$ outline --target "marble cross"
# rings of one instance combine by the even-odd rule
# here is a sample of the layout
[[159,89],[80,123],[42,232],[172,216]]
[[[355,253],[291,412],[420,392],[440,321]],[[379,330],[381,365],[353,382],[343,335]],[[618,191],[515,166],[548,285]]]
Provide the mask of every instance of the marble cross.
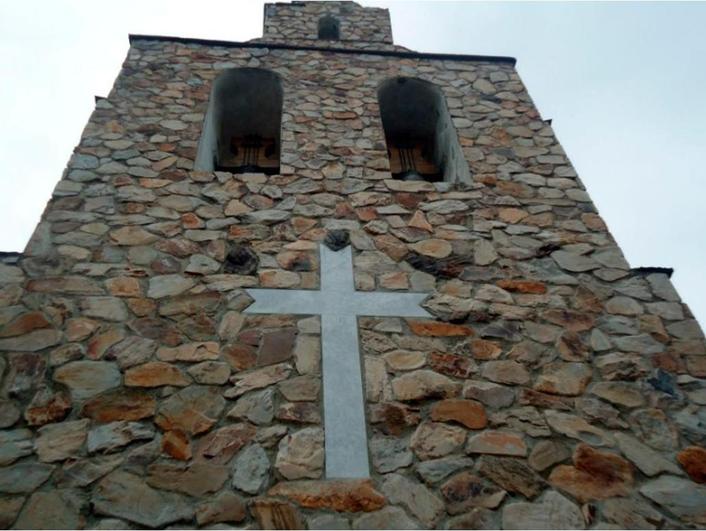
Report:
[[420,293],[365,292],[355,290],[351,246],[336,252],[320,245],[320,290],[258,289],[245,289],[255,301],[244,313],[321,315],[321,329],[326,478],[369,478],[369,467],[362,373],[358,339],[357,316],[432,317],[419,305],[428,294]]

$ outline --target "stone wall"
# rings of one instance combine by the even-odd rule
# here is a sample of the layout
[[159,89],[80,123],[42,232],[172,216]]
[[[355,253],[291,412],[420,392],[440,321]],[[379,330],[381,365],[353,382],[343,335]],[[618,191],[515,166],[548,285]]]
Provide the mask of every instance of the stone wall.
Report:
[[387,9],[363,7],[351,1],[296,2],[267,4],[265,9],[263,39],[272,42],[284,42],[291,43],[300,40],[316,41],[318,37],[318,24],[321,17],[328,15],[335,17],[340,23],[340,41],[327,43],[334,45],[341,42],[345,44],[357,43],[378,48],[380,44],[392,44],[392,33],[389,13]]
[[[551,130],[541,118],[510,62],[458,61],[280,49],[213,46],[165,41],[135,40],[110,96],[100,101],[23,257],[0,265],[0,526],[96,528],[233,525],[255,527],[334,527],[521,528],[536,526],[653,528],[702,526],[706,521],[706,412],[706,351],[702,331],[663,273],[631,271]],[[319,317],[245,314],[248,287],[317,288],[319,280],[318,244],[334,228],[350,232],[358,290],[429,292],[425,306],[436,319],[360,318],[359,327],[364,368],[372,478],[368,481],[324,481]],[[284,79],[281,175],[196,172],[192,168],[212,81],[225,69],[244,66],[270,68]],[[380,82],[395,75],[415,76],[437,84],[443,92],[474,180],[470,186],[391,181],[376,96]]]

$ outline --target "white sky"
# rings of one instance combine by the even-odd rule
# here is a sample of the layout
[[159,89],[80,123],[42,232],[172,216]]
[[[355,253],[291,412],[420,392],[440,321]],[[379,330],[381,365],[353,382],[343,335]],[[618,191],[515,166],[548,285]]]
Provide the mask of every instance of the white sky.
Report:
[[[543,117],[554,119],[555,132],[632,266],[660,266],[675,267],[674,284],[703,324],[706,320],[706,179],[702,160],[706,145],[706,38],[706,3],[486,2],[393,2],[363,1],[363,5],[387,6],[391,11],[395,42],[418,51],[516,56],[518,70]],[[128,50],[128,33],[140,33],[241,41],[261,36],[263,7],[261,1],[125,0],[110,3],[84,0],[0,2],[0,251],[23,250],[94,106],[93,95],[107,95]]]

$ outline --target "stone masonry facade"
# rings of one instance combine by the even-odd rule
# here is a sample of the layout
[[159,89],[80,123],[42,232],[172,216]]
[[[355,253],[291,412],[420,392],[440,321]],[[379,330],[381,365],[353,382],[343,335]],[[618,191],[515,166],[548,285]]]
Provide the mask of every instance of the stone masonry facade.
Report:
[[[388,13],[347,2],[268,4],[263,38],[243,44],[135,36],[111,94],[99,102],[25,252],[0,263],[0,521],[2,528],[436,528],[697,528],[706,525],[706,349],[702,330],[661,269],[630,269],[548,124],[540,116],[509,59],[414,54],[392,44]],[[244,288],[316,289],[319,284],[319,243],[334,231],[347,231],[352,246],[357,290],[428,292],[424,306],[435,318],[359,318],[371,479],[325,479],[320,320],[315,316],[243,314],[252,301]],[[193,165],[213,80],[225,70],[242,67],[265,68],[281,76],[284,91],[279,175],[194,171]],[[396,76],[414,77],[434,83],[443,93],[472,177],[472,185],[391,180],[377,97],[379,84]],[[322,12],[341,17],[341,41],[325,44],[311,33]]]

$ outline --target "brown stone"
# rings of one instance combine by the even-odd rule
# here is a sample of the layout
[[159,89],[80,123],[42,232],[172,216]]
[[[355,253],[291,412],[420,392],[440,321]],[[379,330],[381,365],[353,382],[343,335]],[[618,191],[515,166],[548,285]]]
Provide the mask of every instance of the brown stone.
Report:
[[475,453],[514,456],[526,456],[527,449],[522,436],[515,433],[492,430],[487,430],[470,437],[466,446],[466,453]]
[[106,330],[98,334],[94,335],[88,343],[86,354],[87,358],[95,360],[103,358],[104,355],[111,347],[125,338],[125,332],[123,328],[119,327],[111,327]]
[[698,446],[691,446],[685,448],[677,454],[677,460],[693,481],[697,483],[706,483],[706,449]]
[[437,372],[449,376],[461,378],[469,378],[477,369],[475,362],[469,358],[452,354],[434,352],[430,354],[428,362],[430,367]]
[[180,492],[197,497],[219,490],[229,477],[229,467],[200,462],[195,462],[191,464],[179,463],[158,463],[150,465],[148,469],[147,483],[151,486],[164,490]]
[[423,336],[441,337],[464,336],[470,336],[474,335],[474,331],[470,328],[462,325],[456,325],[448,323],[432,321],[414,321],[408,320],[408,323],[412,332],[416,335]]
[[421,418],[417,411],[404,404],[395,402],[386,402],[370,405],[370,422],[375,425],[384,433],[390,435],[400,435],[405,429],[419,424]]
[[289,402],[280,404],[275,413],[275,418],[281,421],[302,424],[319,424],[322,422],[319,404],[303,402]]
[[448,241],[440,239],[430,238],[409,245],[410,249],[422,255],[438,259],[445,258],[452,253],[452,249],[451,245]]
[[12,525],[20,511],[25,501],[25,497],[4,497],[0,499],[0,528],[5,529],[9,529]]
[[106,287],[111,295],[119,297],[142,297],[142,292],[139,280],[133,277],[116,277],[106,280]]
[[429,370],[416,370],[402,375],[393,379],[391,385],[396,399],[405,401],[410,400],[417,400],[433,398],[450,398],[458,395],[461,385],[444,376]]
[[525,280],[504,279],[496,282],[497,286],[507,291],[528,294],[542,294],[546,293],[547,289],[545,284],[537,281]]
[[510,492],[516,492],[528,498],[534,498],[543,491],[546,485],[543,479],[538,475],[522,460],[516,458],[506,457],[496,457],[485,455],[480,459],[478,470],[481,475],[489,479],[504,489]]
[[592,377],[592,368],[587,364],[572,362],[553,362],[545,366],[534,387],[538,391],[553,394],[569,396],[577,396],[582,394]]
[[573,456],[574,466],[560,465],[553,469],[548,480],[553,486],[570,494],[582,503],[592,500],[606,499],[617,496],[627,496],[633,488],[633,467],[629,462],[618,455],[610,452],[597,450],[585,444],[578,444]]
[[297,335],[297,328],[286,328],[270,332],[263,333],[261,342],[257,357],[257,366],[266,366],[285,361],[292,357]]
[[103,293],[103,291],[94,280],[79,276],[60,277],[46,278],[31,280],[27,283],[27,290],[30,291],[45,293],[58,293],[92,295],[98,295]]
[[186,343],[174,348],[166,347],[162,347],[158,349],[156,355],[159,360],[167,362],[179,361],[188,362],[195,362],[219,359],[219,346],[218,342],[212,341],[200,342]]
[[225,406],[225,402],[220,389],[213,387],[192,385],[176,393],[161,403],[156,417],[155,422],[163,431],[178,430],[194,435],[209,430],[216,422]]
[[285,497],[308,509],[328,509],[340,512],[357,512],[361,511],[368,512],[382,508],[385,504],[385,497],[376,490],[370,480],[334,480],[316,481],[303,480],[278,483],[268,491],[268,495]]
[[224,345],[221,350],[221,356],[235,369],[241,371],[254,367],[257,359],[256,349],[252,346],[240,343]]
[[186,461],[190,460],[192,456],[191,444],[188,436],[183,432],[176,430],[165,432],[162,438],[161,445],[162,452],[177,460]]
[[123,420],[128,421],[134,421],[153,416],[156,408],[156,399],[149,394],[142,391],[130,389],[119,389],[104,393],[91,399],[84,404],[81,412],[82,416],[89,417],[98,422],[104,423]]
[[195,512],[196,520],[199,526],[225,522],[240,522],[247,517],[245,501],[242,497],[232,492],[225,491],[214,496],[197,506]]
[[125,386],[138,387],[158,387],[167,385],[181,387],[191,384],[191,380],[181,369],[169,363],[163,362],[149,362],[144,364],[133,367],[125,371],[124,382]]
[[24,413],[24,417],[29,426],[42,426],[46,424],[60,421],[68,414],[71,409],[71,400],[69,395],[62,391],[53,392],[46,388],[43,388],[35,394],[31,402]]
[[7,324],[0,327],[0,338],[17,336],[26,334],[34,330],[50,327],[50,323],[41,312],[29,312],[19,316]]
[[450,514],[455,515],[474,507],[482,507],[490,509],[494,509],[500,505],[505,497],[507,492],[492,484],[487,482],[468,471],[464,471],[452,477],[441,486],[440,490],[447,502],[447,509]]
[[293,504],[274,499],[260,498],[256,498],[250,504],[250,510],[256,520],[260,529],[272,529],[276,530],[281,529],[285,530],[289,529],[293,530],[306,529],[302,516]]
[[432,420],[441,422],[450,421],[454,421],[459,423],[470,429],[483,429],[487,424],[487,417],[483,405],[477,401],[460,399],[448,399],[437,402],[433,406],[430,414]]
[[66,322],[65,334],[68,341],[80,341],[90,336],[96,329],[98,327],[98,323],[90,319],[80,317],[71,319]]
[[562,327],[572,332],[580,332],[590,330],[594,325],[594,319],[591,315],[566,309],[550,309],[544,311],[541,315],[542,318],[554,324]]
[[229,462],[236,453],[250,442],[255,437],[257,429],[252,425],[247,423],[238,423],[215,430],[201,438],[197,443],[195,454],[195,459],[218,464],[225,464]]
[[471,351],[474,358],[481,360],[490,360],[495,359],[502,353],[502,349],[497,342],[481,339],[471,340]]

